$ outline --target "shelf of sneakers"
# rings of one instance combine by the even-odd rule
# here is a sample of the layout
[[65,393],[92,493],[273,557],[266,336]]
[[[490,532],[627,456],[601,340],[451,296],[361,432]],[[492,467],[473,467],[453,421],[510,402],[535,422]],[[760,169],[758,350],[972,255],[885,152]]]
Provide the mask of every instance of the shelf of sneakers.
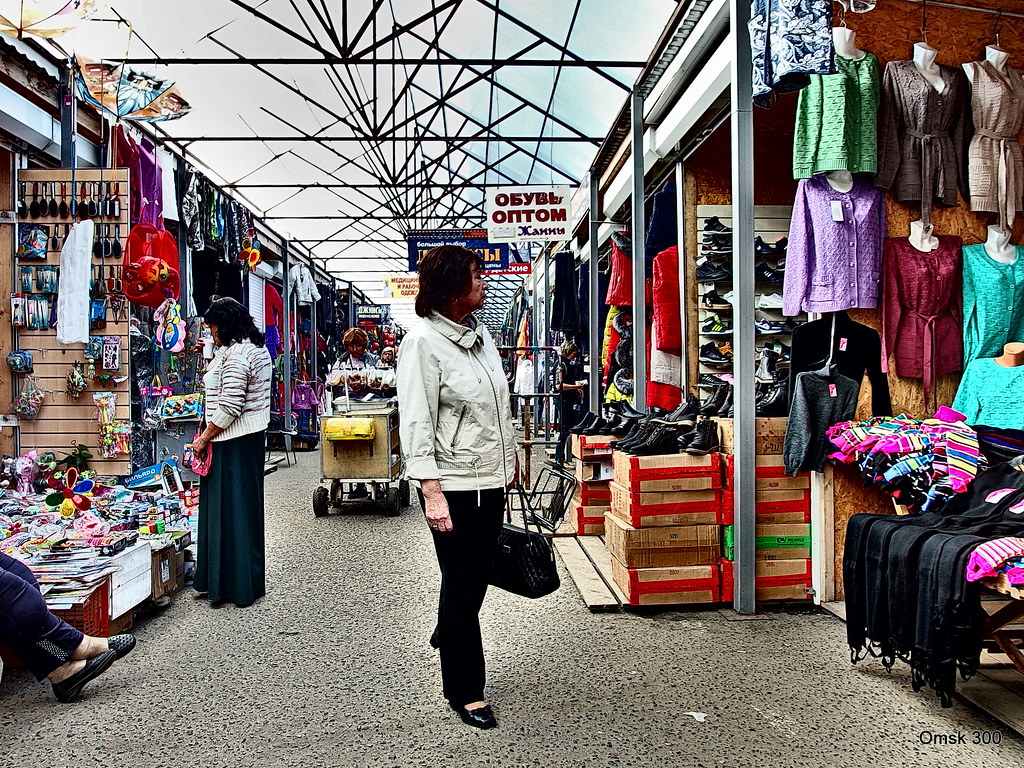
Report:
[[[690,315],[697,318],[698,379],[695,383],[707,396],[703,404],[707,415],[731,416],[731,390],[722,391],[721,384],[731,384],[732,358],[732,324],[731,257],[732,253],[731,206],[702,206],[697,207],[697,256],[692,273],[698,284],[698,310]],[[755,282],[756,322],[758,339],[757,380],[760,400],[766,404],[760,410],[766,414],[783,412],[788,404],[788,393],[779,391],[782,380],[788,378],[787,367],[790,355],[788,339],[795,327],[806,320],[806,315],[788,319],[781,314],[782,300],[781,291],[785,265],[785,252],[792,208],[785,206],[757,206],[755,210]]]

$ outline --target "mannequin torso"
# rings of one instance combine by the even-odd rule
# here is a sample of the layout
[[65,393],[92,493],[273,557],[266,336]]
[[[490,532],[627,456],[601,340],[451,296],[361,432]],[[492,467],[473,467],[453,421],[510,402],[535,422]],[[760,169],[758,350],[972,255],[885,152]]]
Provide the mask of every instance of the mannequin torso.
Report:
[[852,172],[848,170],[831,171],[825,174],[828,184],[835,190],[842,193],[849,193],[853,188],[854,184],[854,180]]
[[939,245],[939,240],[934,234],[934,228],[930,225],[925,225],[923,221],[918,220],[910,223],[910,234],[908,238],[911,245],[917,250],[923,252],[930,252],[936,250]]
[[856,47],[856,33],[847,27],[834,27],[832,31],[833,35],[833,41],[836,54],[844,59],[857,60],[864,56],[866,52]]
[[[1000,47],[996,46],[987,46],[985,52],[985,60],[993,66],[998,74],[1005,78],[1009,76],[1007,68],[1009,53]],[[978,62],[967,62],[962,65],[968,79],[968,84],[973,87],[973,79]]]
[[1019,367],[1024,366],[1024,343],[1013,342],[1005,345],[1001,356],[995,359],[996,364],[1005,367]]
[[997,225],[990,225],[988,228],[988,237],[985,244],[985,250],[988,256],[995,261],[1006,264],[1011,264],[1015,262],[1017,255],[1016,248],[1010,242],[1011,232],[1003,230]]
[[942,77],[941,71],[936,63],[937,50],[924,41],[914,44],[913,55],[913,62],[920,75],[940,94],[945,90],[945,82]]

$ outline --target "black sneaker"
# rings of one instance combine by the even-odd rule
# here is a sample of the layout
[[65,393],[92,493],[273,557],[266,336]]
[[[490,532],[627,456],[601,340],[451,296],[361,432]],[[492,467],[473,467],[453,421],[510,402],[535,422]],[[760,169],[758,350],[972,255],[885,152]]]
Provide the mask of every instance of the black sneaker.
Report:
[[716,374],[700,374],[698,380],[698,386],[702,388],[709,388],[713,389],[724,383],[730,383],[720,375]]
[[789,368],[791,363],[791,347],[778,341],[770,348],[779,355],[776,361],[776,368],[780,369],[785,368]]
[[703,244],[701,249],[704,254],[720,256],[729,255],[733,253],[733,247],[731,241],[721,241],[709,244],[707,243]]
[[711,316],[701,327],[700,331],[701,335],[709,336],[726,335],[731,335],[733,330],[731,325],[721,320],[717,314]]
[[788,237],[784,237],[777,241],[772,245],[765,243],[761,237],[757,236],[754,242],[755,253],[762,256],[785,256],[788,246]]
[[701,302],[704,309],[716,311],[731,310],[733,306],[716,292],[715,288],[703,295]]
[[792,318],[787,318],[779,332],[780,334],[791,335],[802,323],[797,322]]
[[731,344],[727,342],[723,345],[719,345],[712,341],[700,347],[699,356],[699,361],[712,365],[731,365],[733,358]]
[[733,229],[723,224],[717,216],[705,217],[703,230],[706,232],[731,233]]
[[731,230],[723,232],[713,231],[705,231],[703,234],[702,244],[706,245],[717,244],[727,240],[731,240],[732,236]]
[[765,262],[760,260],[755,266],[755,280],[758,282],[775,284],[782,283],[784,279],[784,275],[783,271],[774,269]]
[[724,282],[731,280],[731,272],[723,265],[718,265],[706,260],[705,262],[698,264],[696,271],[696,277],[698,281],[703,283]]

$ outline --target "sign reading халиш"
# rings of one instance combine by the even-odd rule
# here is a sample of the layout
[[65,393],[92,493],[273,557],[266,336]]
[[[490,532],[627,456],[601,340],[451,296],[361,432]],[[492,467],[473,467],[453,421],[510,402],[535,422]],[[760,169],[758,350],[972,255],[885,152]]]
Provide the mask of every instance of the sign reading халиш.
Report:
[[522,241],[563,241],[571,239],[571,227],[569,218],[570,198],[570,187],[566,185],[531,185],[488,188],[486,196],[487,228],[488,239],[494,243],[502,243]]
[[484,271],[488,274],[528,274],[530,270],[530,263],[510,263],[510,249],[506,243],[489,243],[486,230],[477,229],[465,230],[413,230],[408,233],[407,238],[410,272],[418,271],[419,262],[428,251],[439,246],[448,245],[460,246],[479,253],[484,261]]

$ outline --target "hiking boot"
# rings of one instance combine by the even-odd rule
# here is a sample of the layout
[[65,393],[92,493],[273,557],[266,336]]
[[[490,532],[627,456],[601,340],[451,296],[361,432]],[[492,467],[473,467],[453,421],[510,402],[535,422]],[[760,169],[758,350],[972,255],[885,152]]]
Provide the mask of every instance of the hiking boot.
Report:
[[698,423],[695,429],[696,435],[691,443],[686,449],[686,453],[692,455],[705,455],[713,451],[717,450],[721,447],[717,423],[713,421],[709,418],[705,418]]
[[726,401],[730,385],[723,383],[714,388],[699,409],[699,415],[704,416],[716,415],[721,407]]

